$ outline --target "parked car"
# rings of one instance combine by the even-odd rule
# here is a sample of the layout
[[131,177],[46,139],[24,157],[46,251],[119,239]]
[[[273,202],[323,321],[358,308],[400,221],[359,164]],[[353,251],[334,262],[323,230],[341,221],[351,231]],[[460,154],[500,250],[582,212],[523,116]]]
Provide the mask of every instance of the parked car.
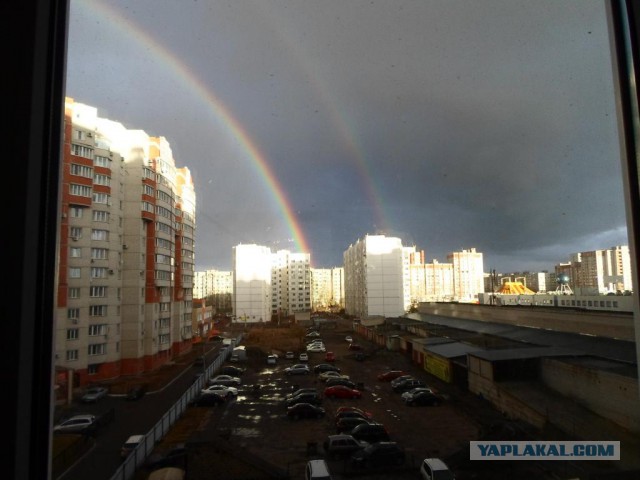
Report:
[[356,389],[352,389],[346,386],[342,385],[336,385],[325,388],[324,392],[324,396],[328,398],[354,399],[360,399],[362,396],[362,392]]
[[365,418],[359,417],[347,417],[337,420],[335,424],[336,433],[341,434],[349,434],[358,425],[370,423],[371,421]]
[[237,386],[241,385],[241,379],[230,375],[222,374],[214,377],[209,380],[209,385],[218,385]]
[[395,442],[379,442],[370,445],[363,449],[352,454],[350,460],[354,466],[364,468],[381,468],[404,465],[405,461],[405,450]]
[[187,457],[188,451],[185,443],[178,443],[170,448],[166,453],[151,453],[145,463],[146,468],[150,470],[155,470],[160,468],[173,467],[180,467],[186,470]]
[[97,416],[89,414],[82,414],[73,416],[65,420],[53,427],[53,432],[56,433],[85,434],[93,433],[96,427]]
[[371,423],[363,423],[356,426],[350,431],[351,435],[358,440],[366,441],[370,444],[385,441],[390,441],[390,437],[388,432],[384,425],[379,423],[369,422]]
[[445,462],[438,458],[425,458],[421,464],[420,469],[420,476],[422,480],[455,480],[455,476],[448,467]]
[[304,418],[320,418],[324,417],[326,413],[324,408],[318,406],[310,403],[297,403],[287,408],[287,416],[292,419],[296,420]]
[[305,362],[308,361],[308,354],[304,352],[299,354],[299,361]]
[[341,370],[340,368],[334,365],[326,363],[320,363],[322,364],[315,365],[313,368],[314,373],[318,374],[329,371],[340,372]]
[[389,382],[399,377],[408,375],[407,374],[407,373],[401,370],[389,370],[378,375],[377,379],[381,381],[385,381]]
[[335,415],[334,419],[336,423],[340,420],[346,418],[361,418],[370,421],[372,418],[372,414],[364,411],[360,409],[351,408],[347,409],[338,410]]
[[196,407],[211,407],[221,405],[225,403],[225,398],[217,394],[200,394],[189,403],[189,406]]
[[333,378],[340,378],[349,380],[350,378],[348,375],[342,374],[339,372],[331,370],[329,370],[319,373],[318,378],[321,381],[326,382],[328,379]]
[[401,393],[415,388],[422,387],[426,387],[425,383],[417,379],[409,379],[396,385],[392,387],[393,391],[397,393]]
[[229,375],[236,377],[239,377],[244,373],[245,369],[241,367],[230,365],[226,365],[228,366],[223,366],[220,371],[220,374]]
[[350,388],[355,389],[357,388],[356,384],[352,381],[348,379],[340,378],[329,378],[325,383],[326,387],[330,387],[338,385],[343,385]]
[[204,388],[201,390],[201,394],[216,394],[224,398],[227,398],[231,396],[237,396],[238,392],[238,388],[222,384],[215,384]]
[[338,407],[335,414],[335,418],[339,417],[343,412],[354,412],[363,416],[364,417],[368,418],[372,418],[372,414],[371,413],[361,409],[361,408],[353,406],[340,406],[342,407]]
[[284,373],[287,375],[308,375],[310,372],[308,365],[304,364],[295,364],[291,366],[284,369]]
[[362,348],[359,344],[355,343],[350,343],[348,349],[351,350],[356,350],[358,351],[362,349]]
[[335,353],[331,351],[327,351],[329,352],[326,352],[325,359],[326,362],[334,362],[336,359]]
[[416,378],[412,375],[406,374],[408,375],[403,375],[398,377],[390,382],[391,387],[393,387],[407,380],[411,379],[415,379]]
[[133,401],[138,400],[144,396],[146,396],[145,395],[147,391],[147,386],[145,385],[136,385],[132,387],[128,390],[128,391],[125,398],[128,400]]
[[277,363],[277,358],[279,358],[275,355],[268,355],[266,361],[267,365],[276,365]]
[[329,435],[327,439],[323,443],[324,450],[328,457],[337,458],[351,455],[355,452],[363,449],[369,445],[365,442],[357,440],[350,435],[340,434],[335,435]]
[[295,359],[295,353],[291,351],[287,351],[285,354],[285,359]]
[[405,400],[405,404],[409,406],[438,406],[442,404],[444,399],[440,395],[429,392],[423,392],[416,395]]
[[101,399],[107,396],[108,392],[108,389],[104,387],[89,387],[81,397],[81,401],[84,403],[96,403]]
[[122,458],[125,458],[139,446],[144,439],[144,435],[132,435],[125,441],[121,448],[120,454]]
[[300,394],[303,393],[314,393],[319,396],[319,391],[315,388],[299,388],[290,394],[286,395],[285,399],[289,399],[295,397]]
[[315,345],[307,346],[307,352],[310,353],[323,353],[326,351],[326,347],[323,345],[317,344],[313,344]]
[[353,343],[353,339],[351,335],[347,335],[345,338],[346,342],[349,343]]
[[320,337],[320,333],[314,330],[310,331],[306,334],[307,339],[308,338]]
[[310,392],[306,392],[297,395],[291,398],[285,400],[285,405],[287,408],[299,403],[310,403],[315,405],[319,405],[322,403],[322,399],[318,393]]
[[406,401],[411,398],[421,393],[431,393],[435,394],[437,392],[435,392],[429,387],[418,387],[411,389],[402,393],[400,398],[404,401]]

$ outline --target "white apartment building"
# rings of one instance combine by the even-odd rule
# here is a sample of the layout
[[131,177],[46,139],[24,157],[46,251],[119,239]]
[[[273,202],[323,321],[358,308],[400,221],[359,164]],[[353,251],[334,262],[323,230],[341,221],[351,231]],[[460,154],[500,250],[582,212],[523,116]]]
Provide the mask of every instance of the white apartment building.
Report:
[[631,276],[631,264],[628,246],[616,246],[608,249],[583,252],[579,253],[581,259],[576,286],[596,289],[600,293],[606,293],[629,290],[633,291]]
[[457,252],[452,252],[448,254],[447,259],[453,266],[454,296],[455,300],[464,302],[467,301],[478,301],[478,294],[484,292],[484,278],[483,255],[474,248],[470,248]]
[[250,323],[256,323],[267,322],[271,320],[272,291],[272,253],[269,247],[252,244],[241,244],[233,247],[233,313],[235,322]]
[[344,268],[340,267],[317,269],[311,268],[311,289],[312,311],[335,311],[344,308]]
[[271,278],[272,294],[271,313],[275,315],[289,315],[298,312],[311,312],[311,262],[309,253],[293,253],[287,250],[280,250],[272,254],[272,274]]
[[411,265],[411,298],[414,305],[421,302],[452,301],[454,297],[453,264],[447,263],[440,263],[435,259],[430,263],[426,263],[416,262]]
[[194,298],[205,298],[212,295],[223,295],[227,294],[231,295],[233,292],[233,275],[231,271],[223,271],[212,269],[198,272],[195,272],[194,287]]
[[58,287],[56,318],[56,366],[73,372],[81,384],[152,370],[169,361],[174,355],[191,348],[191,306],[194,268],[195,194],[190,173],[187,168],[176,168],[169,143],[162,137],[151,137],[141,130],[128,130],[120,123],[98,117],[96,108],[77,103],[68,97],[65,107],[65,119]]
[[349,246],[343,255],[345,279],[345,310],[347,314],[363,317],[378,316],[392,317],[405,314],[404,270],[405,252],[400,238],[377,235],[368,235]]

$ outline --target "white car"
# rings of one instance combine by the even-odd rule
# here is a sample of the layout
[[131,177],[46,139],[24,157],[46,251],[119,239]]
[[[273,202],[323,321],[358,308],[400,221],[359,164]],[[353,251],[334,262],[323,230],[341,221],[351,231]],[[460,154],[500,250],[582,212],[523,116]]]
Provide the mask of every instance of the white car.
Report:
[[308,354],[303,352],[299,356],[299,360],[304,362],[308,361]]
[[228,375],[218,375],[210,379],[208,383],[210,385],[218,385],[235,386],[239,386],[241,383],[241,378],[235,377]]
[[353,339],[352,336],[349,335],[345,337],[346,342],[349,343],[353,343]]
[[326,349],[324,345],[313,345],[307,347],[307,352],[312,353],[317,353],[326,352]]
[[285,358],[288,359],[294,359],[295,357],[295,356],[294,352],[291,351],[287,351],[285,354]]
[[94,415],[86,414],[74,416],[60,423],[53,428],[53,433],[89,433],[95,426],[96,418]]
[[201,394],[217,394],[225,398],[232,396],[237,396],[238,392],[238,389],[234,387],[220,384],[215,384],[217,385],[212,385],[201,390]]
[[310,372],[308,365],[304,364],[296,364],[292,366],[285,369],[284,371],[286,375],[308,375]]
[[107,396],[108,392],[107,388],[101,387],[92,387],[87,389],[81,399],[82,403],[95,403],[101,399]]
[[339,378],[347,380],[351,379],[348,375],[344,375],[338,372],[334,371],[326,371],[319,374],[318,377],[321,381],[325,381],[331,378]]
[[268,355],[267,358],[266,363],[269,365],[276,365],[277,363],[277,355]]

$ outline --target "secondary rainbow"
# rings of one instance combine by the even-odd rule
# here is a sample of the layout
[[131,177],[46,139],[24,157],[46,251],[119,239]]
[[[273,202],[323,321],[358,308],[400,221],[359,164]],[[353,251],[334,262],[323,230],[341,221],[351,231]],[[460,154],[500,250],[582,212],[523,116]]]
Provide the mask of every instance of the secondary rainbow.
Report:
[[209,106],[219,126],[235,139],[241,147],[267,188],[269,193],[280,210],[297,249],[301,252],[310,253],[310,248],[303,231],[285,192],[270,166],[266,157],[252,140],[244,128],[236,119],[225,105],[197,75],[189,69],[187,65],[150,35],[137,24],[122,15],[114,8],[103,3],[91,1],[74,2],[74,6],[89,7],[93,15],[97,14],[122,34],[130,36],[153,52],[155,58],[159,58],[186,86],[195,91],[199,98]]

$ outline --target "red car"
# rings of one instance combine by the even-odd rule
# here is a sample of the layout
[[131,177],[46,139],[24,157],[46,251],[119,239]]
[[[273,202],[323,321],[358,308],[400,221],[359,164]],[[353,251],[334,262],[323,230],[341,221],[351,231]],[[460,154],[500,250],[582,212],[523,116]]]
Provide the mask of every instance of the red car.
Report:
[[358,390],[349,388],[349,387],[342,385],[334,385],[336,386],[327,387],[324,391],[324,396],[328,398],[337,398],[354,399],[358,399],[362,397],[362,393]]
[[399,377],[407,374],[406,372],[399,370],[392,370],[385,372],[378,375],[378,380],[383,381],[391,381]]
[[334,362],[336,358],[334,352],[328,351],[330,352],[326,352],[325,359],[326,362]]

